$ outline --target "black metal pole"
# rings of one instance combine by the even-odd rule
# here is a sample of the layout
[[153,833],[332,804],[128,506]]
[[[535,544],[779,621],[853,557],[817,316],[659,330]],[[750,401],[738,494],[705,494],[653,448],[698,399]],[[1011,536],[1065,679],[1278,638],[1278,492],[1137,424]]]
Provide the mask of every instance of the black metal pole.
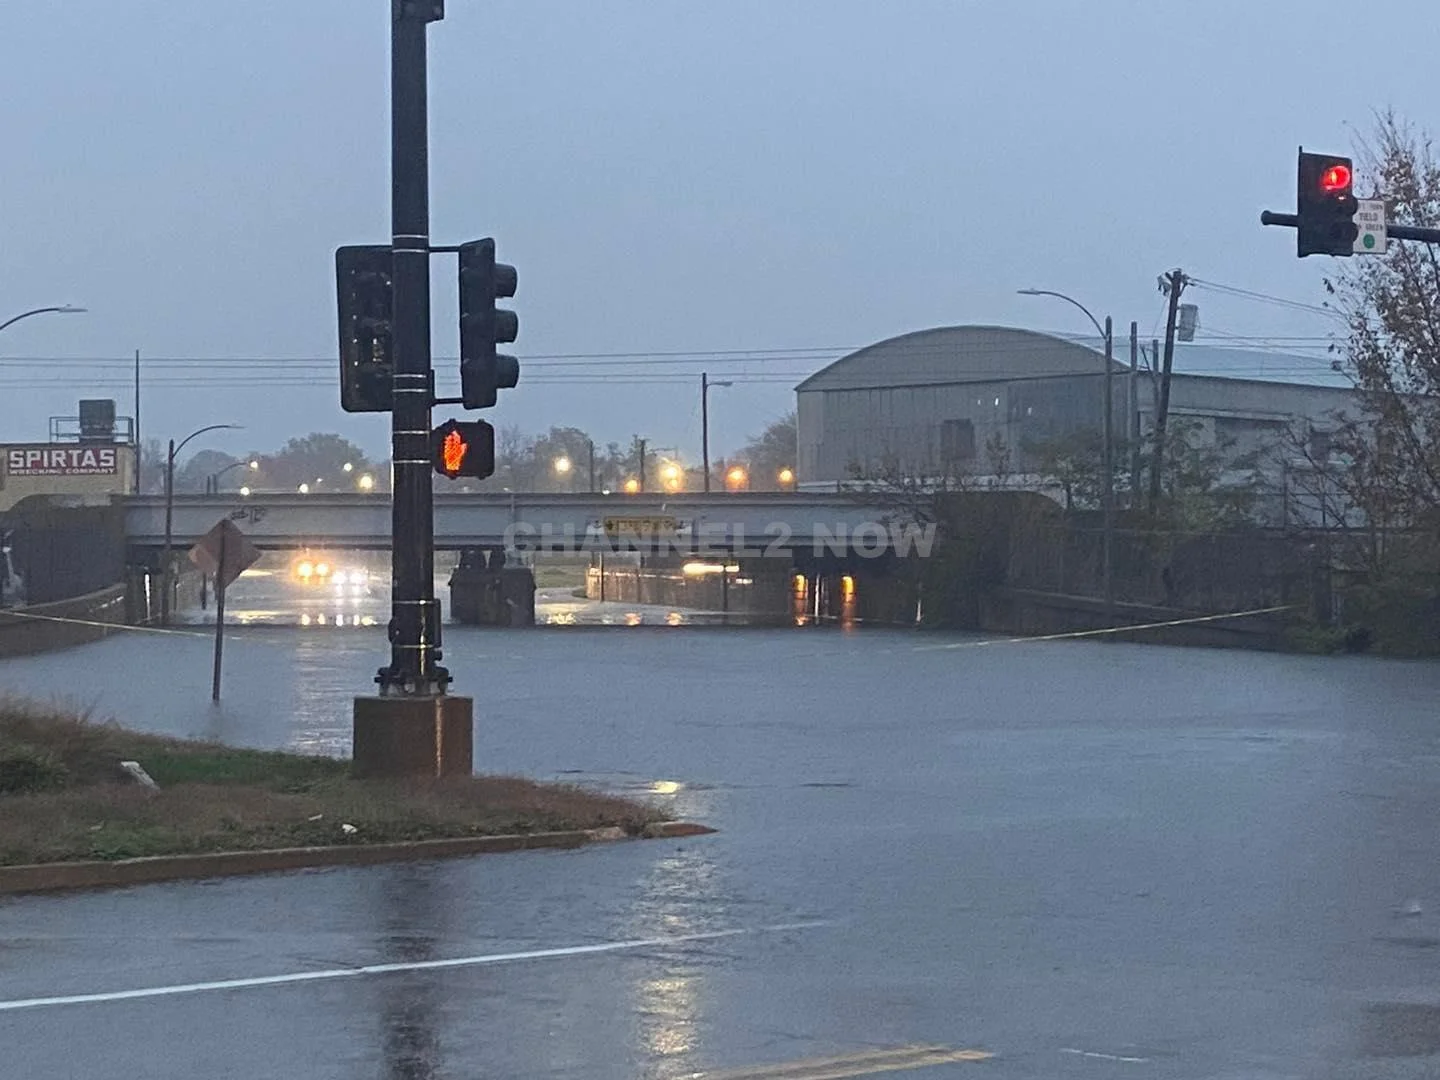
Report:
[[708,373],[702,372],[701,380],[702,432],[702,465],[704,477],[703,482],[703,489],[705,493],[710,493],[710,468],[708,426]]
[[430,449],[432,379],[430,341],[427,76],[427,25],[443,17],[443,0],[392,0],[392,249],[394,384],[392,419],[392,571],[391,664],[377,675],[381,695],[435,696],[445,694],[450,674],[437,663],[441,658],[440,610],[433,589],[432,463]]
[[227,529],[221,528],[220,533],[216,575],[216,628],[214,642],[212,682],[212,701],[216,702],[220,701],[225,611],[225,591]]
[[173,439],[169,440],[165,478],[165,532],[161,570],[162,587],[161,606],[161,626],[167,626],[169,622],[171,590],[171,557],[173,526],[173,503],[175,444]]
[[1104,599],[1107,606],[1107,617],[1113,620],[1114,612],[1113,573],[1114,489],[1113,360],[1113,317],[1106,315],[1104,327],[1105,370],[1103,381],[1104,396],[1103,409],[1103,445],[1102,459],[1104,472],[1102,492],[1103,506],[1102,569]]

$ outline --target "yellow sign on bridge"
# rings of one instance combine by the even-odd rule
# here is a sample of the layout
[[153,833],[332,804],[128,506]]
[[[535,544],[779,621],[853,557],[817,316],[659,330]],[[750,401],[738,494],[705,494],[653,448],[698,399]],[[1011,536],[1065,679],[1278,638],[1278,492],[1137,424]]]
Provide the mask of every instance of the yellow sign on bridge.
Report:
[[677,519],[671,516],[626,516],[622,517],[604,517],[603,522],[603,530],[610,535],[624,534],[637,535],[672,534],[676,532],[678,526]]

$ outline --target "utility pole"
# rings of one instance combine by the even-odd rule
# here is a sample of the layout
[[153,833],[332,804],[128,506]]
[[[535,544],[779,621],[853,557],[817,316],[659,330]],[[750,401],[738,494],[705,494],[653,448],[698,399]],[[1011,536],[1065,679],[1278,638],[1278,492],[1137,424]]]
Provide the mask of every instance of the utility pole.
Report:
[[1127,407],[1128,411],[1127,429],[1130,446],[1130,460],[1129,505],[1132,510],[1137,504],[1141,473],[1140,466],[1140,426],[1138,404],[1138,322],[1132,321],[1130,325],[1130,364]]
[[646,489],[646,454],[647,440],[643,438],[637,439],[638,449],[638,489],[642,494]]
[[711,485],[708,433],[708,373],[701,372],[702,447],[703,491],[709,494]]
[[134,490],[137,495],[142,492],[141,476],[142,462],[142,448],[140,428],[141,402],[141,351],[136,348],[134,356],[134,399],[132,429],[132,439],[135,451],[135,465]]
[[596,487],[595,460],[595,447],[593,439],[587,439],[588,449],[588,492],[594,495]]
[[1112,561],[1114,521],[1114,443],[1113,404],[1113,319],[1107,315],[1104,323],[1105,357],[1103,419],[1103,437],[1102,466],[1104,471],[1102,500],[1103,522],[1102,552],[1103,568],[1103,591],[1108,616],[1113,617],[1113,566]]
[[1152,457],[1149,491],[1149,510],[1153,515],[1159,502],[1164,457],[1172,371],[1177,324],[1179,300],[1187,279],[1179,268],[1161,277],[1161,289],[1168,294],[1168,310],[1163,365],[1154,435],[1155,445]]

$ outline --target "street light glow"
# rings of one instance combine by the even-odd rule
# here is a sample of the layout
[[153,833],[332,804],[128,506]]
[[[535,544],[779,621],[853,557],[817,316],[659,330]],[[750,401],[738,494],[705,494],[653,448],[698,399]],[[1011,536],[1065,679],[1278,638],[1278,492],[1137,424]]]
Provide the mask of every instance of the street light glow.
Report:
[[795,474],[792,468],[786,467],[780,470],[777,477],[778,481],[783,485],[789,485],[793,483],[795,479]]
[[624,491],[628,494],[635,494],[639,492],[640,488],[639,480],[633,476],[625,480],[624,485]]
[[362,474],[358,480],[358,485],[361,491],[371,491],[374,486],[374,478],[369,474]]
[[726,477],[728,482],[735,487],[739,487],[744,485],[748,477],[746,470],[740,466],[734,466],[728,470]]
[[556,472],[563,475],[569,473],[572,468],[572,463],[569,457],[563,455],[555,459],[553,466]]
[[251,493],[251,489],[247,486],[243,486],[238,490],[242,497],[248,497]]
[[310,490],[310,487],[308,483],[301,483],[298,487],[298,493],[303,494],[308,494]]
[[342,467],[344,472],[348,474],[352,472],[354,468],[353,463],[347,461]]

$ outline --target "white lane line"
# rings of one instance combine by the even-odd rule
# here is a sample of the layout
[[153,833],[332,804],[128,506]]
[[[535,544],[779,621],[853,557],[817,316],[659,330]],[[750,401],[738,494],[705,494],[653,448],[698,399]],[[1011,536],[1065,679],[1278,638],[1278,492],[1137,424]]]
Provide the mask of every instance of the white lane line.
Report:
[[389,963],[256,977],[222,980],[118,991],[0,1001],[0,1012],[58,1006],[101,1003],[321,981],[404,972],[425,971],[656,948],[748,935],[809,929],[830,925],[826,922],[803,922],[643,939],[424,961]]
[[1094,1052],[1071,1048],[1061,1048],[1060,1052],[1089,1058],[1106,1060],[1127,1063],[1147,1063],[1149,1059],[1138,1057],[1122,1056],[1099,1052]]

